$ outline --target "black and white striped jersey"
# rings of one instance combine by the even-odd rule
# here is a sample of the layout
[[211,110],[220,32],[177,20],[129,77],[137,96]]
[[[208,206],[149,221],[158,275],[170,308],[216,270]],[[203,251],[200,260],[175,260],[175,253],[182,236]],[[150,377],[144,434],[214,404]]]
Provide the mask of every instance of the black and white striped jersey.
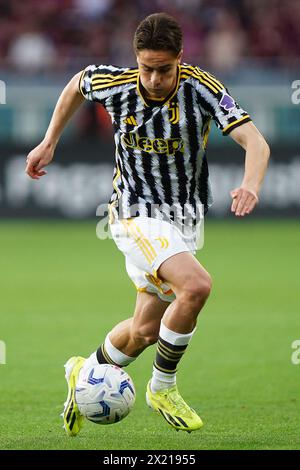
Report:
[[207,72],[195,66],[183,64],[178,66],[178,71],[176,87],[164,100],[148,100],[140,82],[138,68],[121,68],[108,65],[90,65],[83,71],[80,82],[80,91],[86,99],[101,103],[109,113],[113,122],[116,153],[116,162],[113,179],[113,193],[111,197],[110,204],[116,207],[119,217],[126,218],[138,215],[159,218],[173,219],[174,211],[178,211],[176,217],[183,218],[187,215],[195,219],[198,206],[203,206],[205,213],[212,202],[206,153],[206,147],[212,118],[218,127],[225,135],[238,126],[249,121],[250,117],[235,101],[221,82]]

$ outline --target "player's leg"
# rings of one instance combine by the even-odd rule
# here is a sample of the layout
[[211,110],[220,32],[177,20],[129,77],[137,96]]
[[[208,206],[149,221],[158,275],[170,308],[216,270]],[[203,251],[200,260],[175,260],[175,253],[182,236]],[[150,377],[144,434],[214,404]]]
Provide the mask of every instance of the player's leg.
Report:
[[161,319],[165,311],[169,304],[160,299],[156,295],[146,292],[138,292],[135,309],[133,317],[123,321],[116,325],[111,332],[108,333],[103,344],[99,347],[97,351],[90,356],[89,361],[96,363],[112,363],[122,367],[126,366],[137,358],[140,353],[147,347],[157,341],[160,327]]
[[133,317],[122,322],[115,326],[109,334],[110,341],[114,346],[125,354],[131,357],[137,357],[143,350],[157,341],[159,332],[161,319],[170,303],[161,300],[156,294],[152,294],[147,292],[138,292],[137,295],[135,310]]
[[144,349],[157,341],[162,317],[169,304],[153,294],[146,292],[138,292],[135,309],[133,317],[123,321],[118,324],[107,334],[104,342],[100,345],[98,349],[89,356],[85,362],[83,367],[90,367],[97,364],[108,363],[123,367],[128,365],[135,360]]
[[208,298],[211,288],[211,280],[209,274],[191,254],[186,252],[176,254],[162,263],[158,270],[158,276],[170,285],[177,298],[168,306],[162,319],[157,345],[156,356],[153,368],[153,375],[147,389],[147,401],[150,406],[161,413],[168,422],[177,429],[190,431],[198,429],[203,425],[200,418],[184,401],[178,392],[176,384],[176,373],[178,364],[182,357],[195,330],[198,315]]
[[83,422],[83,418],[80,414],[75,399],[75,392],[76,384],[82,369],[103,363],[109,363],[118,365],[124,367],[130,363],[148,346],[156,342],[158,337],[160,327],[161,319],[168,305],[168,303],[158,298],[156,295],[145,292],[138,292],[135,309],[133,317],[123,321],[114,327],[112,331],[107,335],[104,343],[93,353],[86,359],[79,357],[73,357],[68,360],[65,366],[66,378],[68,385],[68,396],[64,408],[63,416],[66,433],[70,436],[76,436],[81,429]]
[[162,263],[158,270],[158,276],[169,284],[176,295],[176,299],[169,305],[164,315],[163,320],[165,326],[178,333],[185,334],[189,333],[195,328],[198,315],[205,303],[211,291],[212,283],[210,275],[194,256],[190,253],[179,253],[168,259]]

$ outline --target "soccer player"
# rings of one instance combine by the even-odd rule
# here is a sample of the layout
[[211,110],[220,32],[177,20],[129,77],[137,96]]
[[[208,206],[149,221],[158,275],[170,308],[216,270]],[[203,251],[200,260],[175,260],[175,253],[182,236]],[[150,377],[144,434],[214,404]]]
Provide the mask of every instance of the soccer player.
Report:
[[85,99],[101,103],[109,113],[113,122],[116,151],[116,161],[113,179],[113,192],[109,204],[111,233],[118,247],[125,255],[127,272],[137,288],[137,299],[133,316],[116,325],[107,335],[100,347],[87,358],[73,357],[65,364],[68,394],[63,415],[65,429],[68,435],[76,435],[81,428],[82,419],[75,401],[75,386],[81,370],[96,364],[109,363],[124,367],[136,359],[148,345],[157,343],[152,375],[147,386],[146,397],[148,405],[160,414],[173,428],[190,432],[199,429],[203,424],[200,417],[181,397],[176,384],[177,367],[195,331],[197,318],[211,291],[211,277],[194,256],[197,246],[197,234],[201,210],[205,213],[211,203],[206,154],[206,149],[211,120],[215,122],[224,135],[230,135],[245,151],[245,170],[241,185],[231,191],[232,202],[231,211],[237,216],[244,216],[252,212],[258,201],[258,195],[266,171],[269,154],[269,147],[249,116],[237,103],[219,80],[199,67],[182,63],[182,31],[176,20],[162,12],[148,16],[139,24],[134,36],[134,47],[138,68],[126,68],[109,65],[91,65],[73,77],[60,96],[44,139],[28,156],[26,171],[31,178],[37,179],[46,174],[45,167],[52,161],[56,145],[67,122]]

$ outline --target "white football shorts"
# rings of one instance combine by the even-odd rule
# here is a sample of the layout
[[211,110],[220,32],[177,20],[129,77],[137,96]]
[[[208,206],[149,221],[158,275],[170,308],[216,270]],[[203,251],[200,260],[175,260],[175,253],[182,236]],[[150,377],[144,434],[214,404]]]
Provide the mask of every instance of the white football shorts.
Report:
[[178,228],[167,222],[152,218],[139,216],[127,219],[116,219],[110,226],[112,236],[118,248],[125,256],[127,273],[135,285],[138,291],[152,293],[157,295],[164,301],[171,302],[175,299],[175,295],[169,285],[161,280],[157,275],[157,270],[164,261],[176,254],[183,252],[190,252],[195,253],[193,235],[184,236]]

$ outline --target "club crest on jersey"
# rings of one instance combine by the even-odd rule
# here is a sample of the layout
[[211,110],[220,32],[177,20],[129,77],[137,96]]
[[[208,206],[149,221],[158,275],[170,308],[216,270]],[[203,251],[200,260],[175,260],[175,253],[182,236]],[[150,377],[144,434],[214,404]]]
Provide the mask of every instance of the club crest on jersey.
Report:
[[229,111],[235,107],[235,102],[231,96],[226,93],[224,93],[222,98],[220,102],[220,106],[224,108],[227,111]]
[[140,137],[137,133],[131,132],[122,134],[122,141],[126,148],[135,149],[143,151],[149,153],[165,154],[169,156],[173,155],[177,152],[184,153],[184,141],[180,138],[171,138],[167,139],[161,138],[151,139],[147,137]]
[[170,101],[168,107],[169,119],[172,124],[177,124],[179,120],[179,109],[178,102],[174,102]]

